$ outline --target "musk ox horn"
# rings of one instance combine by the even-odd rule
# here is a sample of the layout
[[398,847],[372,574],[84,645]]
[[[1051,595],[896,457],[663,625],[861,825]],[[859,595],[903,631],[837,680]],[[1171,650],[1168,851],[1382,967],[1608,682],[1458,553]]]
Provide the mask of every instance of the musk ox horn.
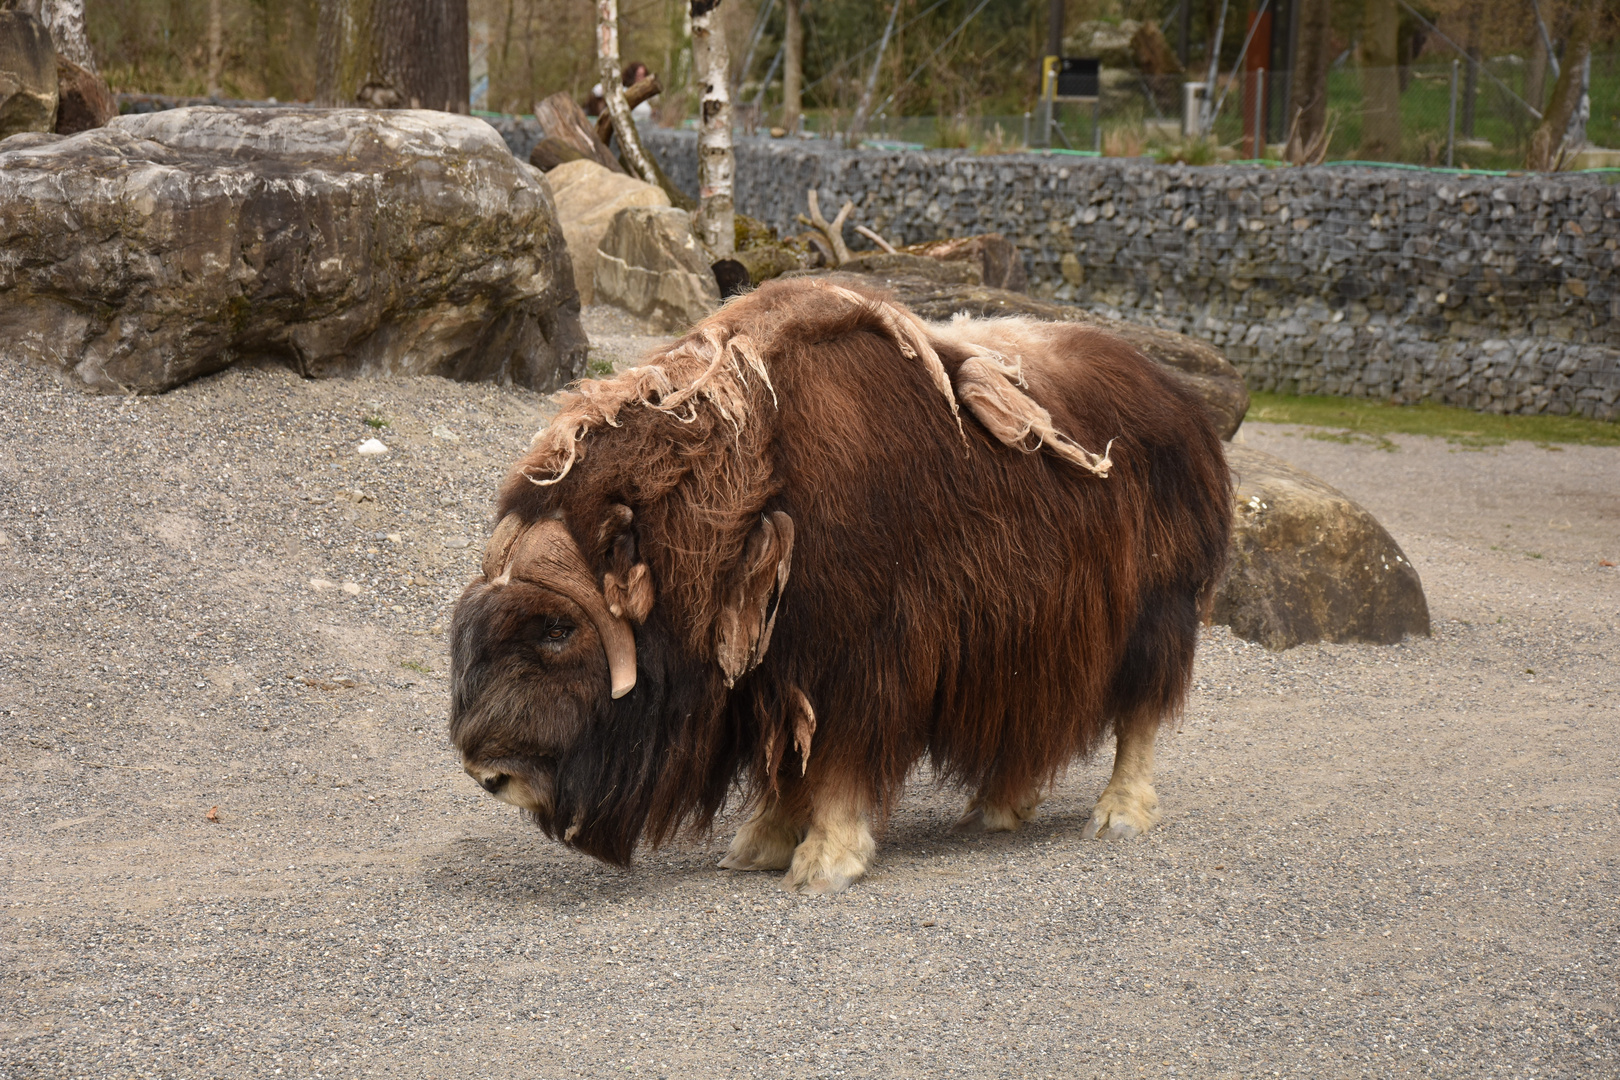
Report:
[[509,514],[501,520],[486,547],[482,565],[482,572],[487,581],[495,583],[508,567],[511,548],[524,528],[523,520],[517,514]]
[[756,667],[766,654],[790,571],[794,534],[793,520],[785,512],[773,511],[763,517],[746,542],[742,558],[733,573],[718,620],[717,660],[730,687],[742,675]]
[[556,591],[584,609],[601,639],[609,665],[612,698],[620,698],[631,692],[637,683],[637,671],[634,634],[628,621],[611,613],[605,599],[571,534],[560,520],[546,519],[526,526],[515,513],[501,520],[485,553],[484,575],[491,584],[502,584],[513,578]]

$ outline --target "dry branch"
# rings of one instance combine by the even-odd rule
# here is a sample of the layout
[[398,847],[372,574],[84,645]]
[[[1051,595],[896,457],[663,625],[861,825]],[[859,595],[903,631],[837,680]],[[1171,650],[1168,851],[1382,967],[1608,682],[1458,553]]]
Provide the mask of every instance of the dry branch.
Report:
[[863,225],[857,225],[854,230],[877,244],[881,250],[889,254],[896,254],[897,250],[875,231]]
[[809,219],[800,214],[797,219],[802,223],[813,227],[824,235],[832,248],[837,266],[850,261],[851,255],[842,235],[842,231],[847,219],[853,208],[853,203],[847,200],[832,223],[827,222],[820,210],[818,194],[814,188],[807,191],[807,201],[810,214]]

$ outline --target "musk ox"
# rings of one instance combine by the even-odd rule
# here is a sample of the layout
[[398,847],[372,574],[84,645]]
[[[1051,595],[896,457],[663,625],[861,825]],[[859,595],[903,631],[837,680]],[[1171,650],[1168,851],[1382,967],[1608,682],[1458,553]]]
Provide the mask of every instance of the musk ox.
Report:
[[1095,329],[1010,319],[926,324],[883,297],[805,279],[771,283],[728,304],[641,367],[579,386],[504,483],[482,569],[454,610],[451,733],[468,773],[493,795],[527,810],[546,833],[602,860],[625,865],[641,840],[656,844],[683,827],[706,828],[735,788],[754,805],[721,866],[785,871],[789,889],[833,893],[863,875],[875,854],[871,825],[884,820],[912,767],[927,755],[937,775],[973,791],[958,830],[1010,830],[1031,817],[1056,774],[1115,734],[1114,771],[1082,833],[1087,838],[1123,838],[1149,830],[1160,814],[1150,777],[1157,729],[1184,702],[1201,618],[1223,567],[1229,537],[1230,481],[1219,440],[1199,404],[1133,348]]

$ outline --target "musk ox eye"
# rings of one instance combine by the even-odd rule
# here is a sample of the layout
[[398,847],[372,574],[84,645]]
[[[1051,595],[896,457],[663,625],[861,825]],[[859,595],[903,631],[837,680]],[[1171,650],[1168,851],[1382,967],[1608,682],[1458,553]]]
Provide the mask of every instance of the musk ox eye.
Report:
[[538,629],[538,639],[541,647],[550,650],[556,650],[566,645],[575,632],[576,627],[570,623],[553,619],[548,619],[541,623]]

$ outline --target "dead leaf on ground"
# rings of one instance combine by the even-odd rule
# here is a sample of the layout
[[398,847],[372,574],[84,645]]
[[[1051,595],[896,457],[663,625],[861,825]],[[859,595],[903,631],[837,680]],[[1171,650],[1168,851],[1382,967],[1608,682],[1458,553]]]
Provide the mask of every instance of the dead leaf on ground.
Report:
[[216,823],[220,821],[218,814],[218,806],[214,805],[206,814],[206,820]]

